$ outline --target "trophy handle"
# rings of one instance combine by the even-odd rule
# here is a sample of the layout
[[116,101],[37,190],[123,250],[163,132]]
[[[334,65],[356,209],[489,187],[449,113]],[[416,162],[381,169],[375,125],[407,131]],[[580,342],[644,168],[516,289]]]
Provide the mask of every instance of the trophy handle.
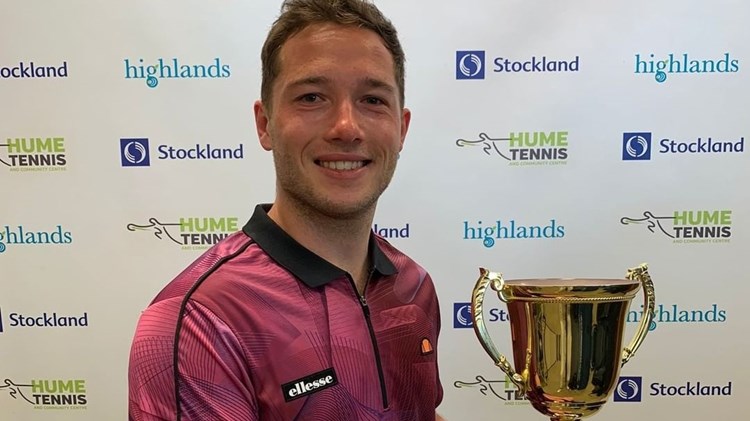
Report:
[[629,345],[623,350],[621,363],[621,367],[625,365],[633,356],[642,343],[647,334],[655,316],[655,296],[653,283],[648,272],[647,264],[644,263],[637,267],[629,269],[626,276],[630,280],[638,280],[641,284],[643,288],[644,298],[644,308],[642,318],[635,336]]
[[491,286],[493,290],[497,291],[500,298],[502,300],[501,292],[504,285],[504,281],[501,274],[495,272],[491,272],[484,268],[480,268],[480,276],[476,283],[472,293],[471,313],[473,320],[473,328],[481,344],[497,366],[508,376],[511,381],[518,389],[521,394],[525,394],[527,389],[523,377],[514,371],[507,359],[504,355],[499,353],[495,347],[490,337],[484,322],[483,311],[483,302],[487,287]]

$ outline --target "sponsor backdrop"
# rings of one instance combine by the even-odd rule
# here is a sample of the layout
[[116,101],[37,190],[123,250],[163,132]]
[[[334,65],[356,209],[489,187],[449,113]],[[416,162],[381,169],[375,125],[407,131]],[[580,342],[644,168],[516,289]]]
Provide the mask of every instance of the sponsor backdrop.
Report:
[[[471,329],[468,301],[481,265],[508,277],[624,277],[627,268],[648,261],[656,287],[657,317],[640,352],[627,366],[600,419],[736,419],[744,409],[749,387],[747,297],[750,224],[750,171],[748,109],[750,57],[749,5],[729,0],[704,3],[625,1],[530,2],[477,0],[442,2],[382,0],[377,2],[398,26],[407,54],[407,104],[413,111],[412,125],[394,182],[381,200],[373,228],[430,270],[441,301],[442,333],[438,349],[445,396],[439,411],[450,420],[542,420],[485,355]],[[273,158],[258,145],[252,115],[252,102],[259,97],[261,43],[280,6],[277,1],[171,2],[73,0],[61,3],[6,1],[0,31],[0,188],[0,420],[126,420],[127,357],[136,319],[154,295],[200,253],[244,224],[256,203],[274,199]],[[496,296],[487,296],[486,311],[494,339],[506,355],[511,354],[507,312]],[[641,316],[640,297],[631,306],[627,335],[631,337]]]

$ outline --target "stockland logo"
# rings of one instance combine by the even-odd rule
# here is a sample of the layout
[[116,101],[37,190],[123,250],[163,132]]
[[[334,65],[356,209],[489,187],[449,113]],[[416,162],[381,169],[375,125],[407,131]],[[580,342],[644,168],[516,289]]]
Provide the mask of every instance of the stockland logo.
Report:
[[550,219],[548,223],[538,224],[522,224],[511,218],[511,220],[498,220],[491,225],[485,226],[481,220],[474,223],[467,221],[463,222],[463,240],[480,240],[485,247],[490,248],[494,246],[497,240],[545,239],[550,239],[561,238],[565,236],[565,227],[558,223],[556,219]]
[[66,171],[67,160],[65,142],[64,137],[35,137],[31,138],[6,138],[5,143],[0,143],[0,163],[6,166],[12,172],[27,172],[31,171],[42,172]]
[[67,61],[63,61],[61,65],[54,65],[50,66],[46,65],[39,65],[32,61],[27,63],[23,62],[19,62],[18,65],[8,66],[0,66],[0,78],[5,79],[22,79],[45,78],[64,78],[68,77],[68,72]]
[[217,57],[209,64],[187,64],[181,61],[177,58],[167,59],[159,58],[154,62],[150,64],[145,62],[142,58],[132,61],[129,58],[124,60],[126,79],[144,79],[146,84],[150,88],[156,88],[162,79],[183,79],[206,78],[210,79],[223,78],[229,78],[231,75],[231,70],[229,64],[222,64],[221,59]]
[[641,217],[623,217],[619,220],[622,225],[644,225],[650,233],[670,238],[674,244],[706,244],[729,243],[732,235],[732,210],[724,209],[716,210],[677,210],[670,213],[656,214],[650,211],[644,211]]
[[649,383],[646,390],[643,386],[644,381],[641,376],[619,377],[613,401],[618,402],[641,402],[645,396],[653,398],[662,398],[666,397],[679,398],[691,398],[702,399],[708,397],[715,397],[732,396],[733,381],[729,381],[725,384],[706,383],[699,380],[693,380],[693,379],[678,383],[667,383],[656,381]]
[[56,245],[67,245],[73,242],[72,234],[68,231],[64,230],[62,226],[58,224],[55,230],[40,231],[30,230],[21,225],[13,227],[6,225],[0,227],[0,254],[5,252],[9,246],[28,246],[47,245],[51,244]]
[[[230,147],[226,148],[218,147],[207,143],[205,144],[197,144],[193,147],[177,147],[166,144],[159,144],[156,148],[156,159],[160,161],[207,160],[219,160],[244,159],[244,144],[238,144],[237,148]],[[122,167],[147,167],[151,165],[151,156],[148,138],[120,138],[120,158]]]
[[16,312],[9,312],[7,324],[3,319],[2,309],[0,309],[0,334],[12,329],[21,328],[84,328],[88,327],[88,312],[75,315],[71,315],[54,312],[45,312],[37,314],[24,314]]
[[[471,302],[454,302],[454,328],[460,329],[467,328],[473,328],[473,319],[471,313]],[[485,310],[488,316],[484,319],[488,322],[506,322],[509,320],[509,316],[506,310],[494,307]]]
[[376,234],[388,239],[401,238],[410,238],[410,225],[411,224],[407,223],[403,226],[388,226],[378,225],[376,222],[373,227],[373,230]]
[[479,132],[477,139],[457,139],[455,143],[458,147],[479,148],[489,157],[498,157],[508,162],[509,166],[567,165],[569,143],[567,131],[556,131],[542,132],[536,131],[534,132],[511,132],[506,136],[490,137],[486,132]]
[[139,231],[152,232],[157,239],[170,242],[180,246],[185,250],[205,250],[238,230],[238,217],[222,217],[218,218],[208,217],[184,217],[175,222],[161,222],[155,218],[149,218],[147,224],[137,224],[131,223],[127,225],[127,230],[133,232]]
[[651,133],[647,132],[626,132],[623,134],[622,155],[622,160],[651,160]]
[[[492,72],[497,73],[545,73],[578,72],[580,65],[580,57],[578,56],[561,59],[560,57],[554,58],[544,55],[540,56],[535,56],[519,58],[495,57],[492,61],[493,65]],[[456,52],[456,79],[485,79],[486,62],[485,57],[486,54],[484,50],[460,50]]]
[[613,400],[616,402],[641,402],[642,398],[642,377],[634,377],[620,377],[616,387]]
[[485,79],[485,52],[480,50],[474,50],[472,51],[456,51],[456,79]]
[[730,53],[726,53],[720,58],[697,58],[686,53],[680,54],[670,53],[665,56],[658,58],[653,54],[644,55],[638,54],[635,55],[635,74],[653,74],[655,79],[658,83],[662,83],[666,81],[669,74],[688,74],[693,75],[707,73],[735,73],[740,71],[739,60],[731,58]]
[[[658,144],[658,148],[655,152],[659,154],[670,155],[693,155],[731,153],[744,153],[744,137],[727,140],[718,140],[710,136],[708,137],[699,137],[687,140],[677,140],[669,138],[662,138]],[[652,132],[624,132],[622,140],[622,160],[631,161],[651,160],[652,156]]]
[[35,379],[17,382],[13,379],[5,378],[0,384],[0,400],[13,401],[31,406],[39,410],[86,410],[88,402],[86,380],[82,379]]
[[[660,303],[655,310],[655,316],[649,327],[651,331],[657,329],[658,325],[666,323],[682,324],[687,323],[692,324],[703,323],[714,324],[727,322],[727,311],[714,302],[709,307],[701,309],[689,308],[685,308],[677,304],[665,305]],[[640,323],[643,316],[643,305],[641,305],[639,310],[630,310],[627,315],[627,322],[632,323]]]

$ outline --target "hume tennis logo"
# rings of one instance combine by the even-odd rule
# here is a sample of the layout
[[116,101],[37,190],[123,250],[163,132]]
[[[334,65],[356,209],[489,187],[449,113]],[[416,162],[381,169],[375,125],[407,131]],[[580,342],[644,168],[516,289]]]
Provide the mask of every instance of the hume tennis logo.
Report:
[[65,137],[30,137],[28,138],[6,138],[4,143],[0,143],[0,167],[5,166],[12,172],[27,172],[31,171],[40,172],[67,171],[67,161]]
[[650,233],[663,236],[672,239],[673,243],[682,244],[711,243],[729,243],[732,235],[733,212],[729,209],[715,209],[713,210],[676,210],[670,213],[657,214],[649,210],[643,212],[642,217],[633,217],[625,216],[620,219],[621,225],[644,225]]
[[177,58],[168,59],[158,58],[151,64],[146,63],[144,59],[140,58],[136,60],[124,59],[125,71],[125,79],[143,79],[149,88],[155,88],[160,84],[160,80],[167,79],[193,79],[197,78],[208,79],[229,78],[231,75],[231,67],[227,64],[223,64],[221,58],[218,57],[208,64],[187,64],[183,61]]
[[88,402],[86,379],[33,379],[29,381],[18,381],[6,377],[0,383],[0,401],[9,402],[16,402],[21,405],[25,404],[39,410],[86,410]]
[[521,131],[511,132],[507,136],[500,135],[493,138],[484,132],[480,132],[476,139],[457,139],[455,143],[458,147],[479,148],[488,156],[498,157],[508,162],[508,166],[531,166],[566,165],[569,153],[569,133],[565,131]]
[[157,239],[181,246],[183,250],[206,250],[239,229],[238,218],[234,217],[181,217],[177,221],[163,222],[153,217],[148,219],[147,223],[139,224],[133,223],[127,224],[127,230],[133,232],[152,232]]

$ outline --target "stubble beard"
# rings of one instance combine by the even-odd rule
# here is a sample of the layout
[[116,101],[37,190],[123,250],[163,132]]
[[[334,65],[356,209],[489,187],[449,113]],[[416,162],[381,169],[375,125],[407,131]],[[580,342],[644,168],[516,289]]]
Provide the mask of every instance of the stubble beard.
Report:
[[291,157],[286,156],[275,148],[273,154],[277,177],[277,189],[284,194],[293,204],[296,211],[313,221],[330,220],[328,221],[352,222],[366,218],[371,219],[379,198],[388,186],[395,172],[396,160],[392,159],[387,165],[379,179],[379,183],[372,192],[358,201],[351,203],[339,203],[325,196],[325,191],[316,188],[310,179],[303,174],[297,166],[289,164]]

